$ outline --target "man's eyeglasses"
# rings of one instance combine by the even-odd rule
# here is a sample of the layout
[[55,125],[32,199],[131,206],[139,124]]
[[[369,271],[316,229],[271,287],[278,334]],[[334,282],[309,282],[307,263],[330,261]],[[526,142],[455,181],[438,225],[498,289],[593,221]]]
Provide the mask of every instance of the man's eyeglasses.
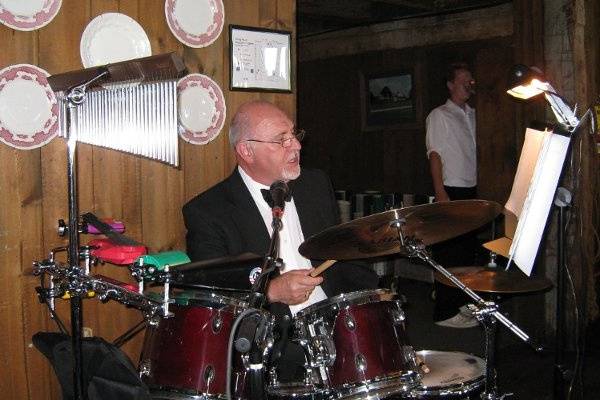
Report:
[[254,139],[246,139],[246,141],[252,142],[267,143],[280,144],[283,148],[287,148],[291,146],[293,138],[299,141],[299,142],[303,140],[306,134],[306,132],[302,129],[298,129],[294,128],[292,131],[292,136],[285,136],[278,140],[274,140],[270,141]]

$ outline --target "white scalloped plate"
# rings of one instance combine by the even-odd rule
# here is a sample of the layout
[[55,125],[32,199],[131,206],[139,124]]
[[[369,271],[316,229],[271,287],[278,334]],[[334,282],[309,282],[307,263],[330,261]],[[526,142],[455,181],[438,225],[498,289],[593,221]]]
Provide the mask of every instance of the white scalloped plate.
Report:
[[24,31],[29,31],[38,29],[50,23],[60,10],[61,6],[62,0],[0,0],[0,22],[14,29]]
[[206,75],[195,73],[186,76],[179,80],[177,87],[178,91],[178,98],[179,134],[182,139],[192,144],[202,145],[207,143],[217,137],[224,125],[226,114],[226,106],[223,94],[219,85]]
[[0,141],[19,149],[33,149],[44,145],[54,138],[58,132],[58,104],[55,96],[47,81],[48,73],[44,70],[36,66],[28,64],[16,64],[0,70]]
[[82,35],[80,43],[80,52],[83,66],[86,68],[144,57],[152,55],[150,42],[147,35],[141,26],[133,19],[125,14],[117,13],[105,13],[94,18],[86,27]]
[[218,38],[222,31],[224,23],[224,8],[222,0],[165,0],[165,14],[169,28],[176,38],[186,45],[195,48],[199,48],[208,46]]

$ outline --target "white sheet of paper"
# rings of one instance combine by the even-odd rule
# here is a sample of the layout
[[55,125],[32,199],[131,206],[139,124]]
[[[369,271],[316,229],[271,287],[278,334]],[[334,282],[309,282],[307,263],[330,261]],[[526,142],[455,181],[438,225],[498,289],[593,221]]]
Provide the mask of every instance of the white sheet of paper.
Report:
[[[544,137],[550,134],[546,131],[541,131],[529,128],[526,130],[524,142],[514,180],[509,198],[505,204],[505,208],[512,212],[517,218],[520,216],[532,178],[535,166]],[[513,237],[514,231],[508,237]]]
[[[528,188],[526,197],[522,205],[522,209],[518,212],[520,199],[522,195],[523,185],[516,190],[514,186],[515,198],[511,192],[511,198],[515,201],[509,205],[519,217],[517,227],[509,253],[509,264],[512,260],[524,273],[530,276],[532,271],[535,259],[543,233],[566,155],[570,138],[548,132],[541,132],[543,136],[537,158],[527,155],[527,162],[535,160],[535,167]],[[518,170],[515,179],[515,183],[519,179],[518,186],[522,185],[528,173],[524,166],[520,177]],[[539,135],[534,134],[530,139],[531,151],[535,152],[534,145]],[[521,159],[518,167],[521,168]]]

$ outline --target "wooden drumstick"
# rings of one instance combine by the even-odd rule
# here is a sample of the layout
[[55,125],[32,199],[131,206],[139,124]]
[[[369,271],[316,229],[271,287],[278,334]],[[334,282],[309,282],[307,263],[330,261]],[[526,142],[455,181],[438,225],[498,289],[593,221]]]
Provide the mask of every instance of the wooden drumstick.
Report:
[[321,264],[316,268],[309,274],[312,277],[316,277],[319,275],[332,265],[338,261],[336,260],[327,260]]

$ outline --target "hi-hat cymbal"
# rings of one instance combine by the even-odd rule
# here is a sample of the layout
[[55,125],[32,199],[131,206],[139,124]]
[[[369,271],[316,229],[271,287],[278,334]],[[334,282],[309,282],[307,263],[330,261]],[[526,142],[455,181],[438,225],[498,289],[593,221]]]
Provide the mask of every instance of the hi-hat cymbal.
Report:
[[[495,293],[514,294],[535,292],[546,290],[552,287],[551,281],[542,277],[528,277],[523,273],[512,271],[506,271],[498,268],[480,267],[462,267],[448,268],[448,271],[473,291]],[[456,287],[453,283],[438,272],[435,272],[435,279],[448,286]]]
[[348,260],[372,257],[405,252],[405,248],[401,245],[395,222],[400,221],[403,236],[421,241],[425,245],[429,245],[453,238],[475,229],[490,221],[498,215],[502,209],[500,205],[494,202],[482,200],[459,200],[429,204],[390,210],[351,221],[346,223],[331,227],[307,239],[299,248],[300,253],[306,257],[316,259]]

